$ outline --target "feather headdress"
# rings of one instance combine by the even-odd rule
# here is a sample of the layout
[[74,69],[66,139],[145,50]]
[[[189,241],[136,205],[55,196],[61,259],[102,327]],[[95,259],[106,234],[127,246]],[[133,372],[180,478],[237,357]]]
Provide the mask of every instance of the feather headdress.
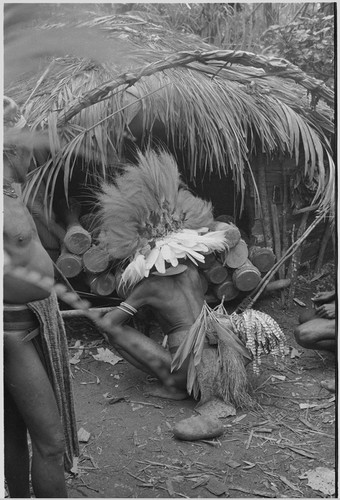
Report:
[[122,275],[122,283],[131,286],[147,276],[154,267],[159,273],[165,273],[167,264],[176,268],[180,259],[188,258],[195,263],[204,261],[204,254],[224,250],[227,246],[224,231],[209,231],[209,226],[213,223],[212,207],[211,203],[196,197],[184,187],[179,175],[177,164],[168,152],[148,150],[145,154],[139,153],[137,165],[127,165],[122,175],[116,178],[114,183],[104,183],[99,198],[101,229],[100,239],[113,259],[127,260],[128,264]]

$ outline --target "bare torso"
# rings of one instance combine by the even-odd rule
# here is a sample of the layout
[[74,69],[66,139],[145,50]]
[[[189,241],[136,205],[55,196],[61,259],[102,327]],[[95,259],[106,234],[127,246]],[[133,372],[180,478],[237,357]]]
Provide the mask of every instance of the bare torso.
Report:
[[[4,195],[4,225],[3,229],[4,249],[10,258],[12,267],[18,266],[25,267],[27,271],[36,271],[44,276],[53,278],[53,265],[51,260],[47,253],[41,244],[32,218],[19,195],[17,199]],[[22,280],[19,280],[9,274],[4,275],[4,303],[24,304],[32,301],[39,300],[47,297],[50,293],[30,283],[24,284]]]
[[184,272],[180,274],[166,277],[151,276],[137,285],[126,300],[131,305],[137,308],[146,305],[151,307],[165,335],[166,334],[187,329],[192,325],[200,313],[204,302],[204,297],[198,272],[195,266],[186,263],[188,269]]

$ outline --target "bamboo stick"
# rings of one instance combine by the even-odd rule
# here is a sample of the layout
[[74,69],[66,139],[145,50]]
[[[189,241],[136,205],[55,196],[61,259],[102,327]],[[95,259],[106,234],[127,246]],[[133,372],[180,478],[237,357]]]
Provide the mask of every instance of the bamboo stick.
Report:
[[[287,306],[290,307],[292,306],[295,290],[297,273],[301,258],[301,247],[299,247],[297,251],[293,255],[291,263],[291,269],[288,277],[291,281],[291,285],[288,294]],[[297,232],[297,239],[299,239],[306,229],[306,226],[309,215],[309,212],[305,212],[302,216],[301,222],[299,228]]]
[[272,248],[273,246],[273,239],[271,227],[271,220],[269,208],[267,188],[266,180],[265,163],[264,165],[265,160],[261,154],[257,162],[258,178],[258,188],[260,199],[262,214],[262,218],[263,232],[265,240],[265,246]]
[[290,246],[287,251],[275,265],[272,268],[262,279],[258,285],[246,299],[240,303],[235,312],[241,312],[247,309],[252,307],[252,306],[265,289],[271,278],[277,271],[299,248],[302,243],[317,226],[325,216],[325,214],[320,214],[312,223],[306,230],[303,235]]
[[[273,228],[274,244],[274,248],[277,261],[281,258],[281,243],[280,232],[278,215],[277,210],[277,206],[273,203],[271,203],[271,209]],[[283,280],[283,270],[281,267],[279,270],[279,278]]]
[[331,237],[332,233],[331,223],[329,222],[328,222],[325,229],[320,245],[317,259],[316,264],[314,270],[315,273],[319,273],[323,264],[325,252],[329,241]]
[[[71,310],[61,310],[60,312],[64,320],[65,319],[77,317],[83,316],[84,314],[86,315],[83,310],[75,309]],[[112,311],[115,307],[100,307],[96,308],[92,308],[88,309],[88,313],[94,312],[98,314],[105,314],[108,312]]]
[[309,212],[317,210],[319,207],[319,205],[310,205],[312,206],[302,208],[300,209],[295,209],[292,213],[292,215],[297,215],[302,214],[306,212]]
[[[286,253],[288,246],[288,239],[287,218],[287,214],[289,209],[288,202],[288,177],[287,166],[284,160],[282,164],[283,178],[283,198],[282,221],[282,256]],[[280,296],[281,306],[283,307],[285,304],[285,290],[282,290]],[[282,278],[286,277],[286,266],[284,265],[279,269],[282,269]]]

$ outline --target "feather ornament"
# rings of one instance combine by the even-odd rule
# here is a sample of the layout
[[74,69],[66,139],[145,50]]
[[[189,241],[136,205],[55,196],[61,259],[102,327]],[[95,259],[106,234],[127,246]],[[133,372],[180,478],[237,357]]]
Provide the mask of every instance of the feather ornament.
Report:
[[103,183],[101,192],[98,196],[100,224],[101,222],[100,244],[105,247],[111,257],[116,260],[125,260],[129,262],[122,275],[121,282],[130,287],[149,275],[150,271],[154,266],[159,273],[164,274],[168,265],[176,267],[181,259],[187,258],[196,264],[205,260],[204,255],[215,251],[221,252],[228,247],[224,231],[208,231],[213,219],[211,203],[196,197],[183,186],[175,159],[165,151],[156,151],[149,149],[144,154],[138,152],[138,165],[127,165],[121,175],[117,175],[113,183]]

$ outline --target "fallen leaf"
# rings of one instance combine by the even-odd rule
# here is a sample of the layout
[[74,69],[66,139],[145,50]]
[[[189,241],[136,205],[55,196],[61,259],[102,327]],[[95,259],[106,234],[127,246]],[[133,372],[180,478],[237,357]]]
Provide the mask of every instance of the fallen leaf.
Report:
[[307,471],[302,475],[298,477],[301,479],[308,479],[308,485],[314,490],[320,491],[326,495],[330,496],[335,494],[335,471],[324,467],[317,467],[316,469]]
[[171,479],[167,479],[166,482],[167,489],[169,494],[171,497],[175,495],[175,493]]
[[210,478],[208,482],[205,486],[211,493],[217,496],[219,496],[225,494],[227,490],[227,486],[223,483],[214,478]]
[[252,468],[256,466],[256,464],[254,463],[248,462],[244,460],[242,461],[247,464],[247,465],[242,468],[245,470],[247,470]]
[[292,489],[296,491],[299,491],[301,493],[300,489],[297,487],[286,478],[283,476],[279,476],[280,480],[285,484]]
[[303,456],[308,457],[306,458],[316,459],[317,457],[314,453],[306,452],[306,451],[299,448],[296,448],[292,446],[285,446],[288,448],[292,451]]
[[140,404],[134,405],[132,402],[131,407],[132,405],[132,411],[135,411],[140,409],[143,408],[143,405],[138,405]]
[[79,363],[80,361],[80,359],[83,353],[83,351],[84,350],[80,349],[70,358],[69,363],[74,365]]
[[316,404],[310,403],[312,404],[308,403],[300,403],[299,405],[300,409],[308,409],[318,407],[318,405]]
[[271,376],[272,379],[277,379],[283,381],[287,380],[286,379],[286,376],[278,375],[274,375],[276,374],[272,375]]
[[234,460],[229,460],[226,462],[226,466],[227,465],[232,468],[237,468],[241,466],[241,464]]
[[89,441],[91,434],[83,428],[81,427],[78,431],[78,441],[81,442],[87,443]]
[[195,408],[195,409],[199,414],[213,416],[217,418],[227,418],[225,417],[236,415],[236,410],[234,406],[223,401],[219,399],[213,399],[202,405]]
[[98,354],[94,355],[93,353],[92,355],[96,360],[106,362],[112,364],[110,365],[114,365],[123,360],[124,359],[117,356],[113,353],[113,352],[106,348],[97,348]]
[[240,416],[235,418],[232,422],[235,423],[237,423],[244,419],[247,415],[248,414],[242,414],[244,415],[240,415]]
[[75,475],[79,473],[78,467],[79,457],[73,457],[73,464],[71,469],[70,470],[71,473],[75,474]]
[[192,487],[191,489],[194,489],[200,486],[206,485],[208,481],[208,477],[204,476],[202,478],[198,479]]
[[298,358],[302,357],[301,356],[301,353],[296,349],[293,347],[290,354],[291,359]]

